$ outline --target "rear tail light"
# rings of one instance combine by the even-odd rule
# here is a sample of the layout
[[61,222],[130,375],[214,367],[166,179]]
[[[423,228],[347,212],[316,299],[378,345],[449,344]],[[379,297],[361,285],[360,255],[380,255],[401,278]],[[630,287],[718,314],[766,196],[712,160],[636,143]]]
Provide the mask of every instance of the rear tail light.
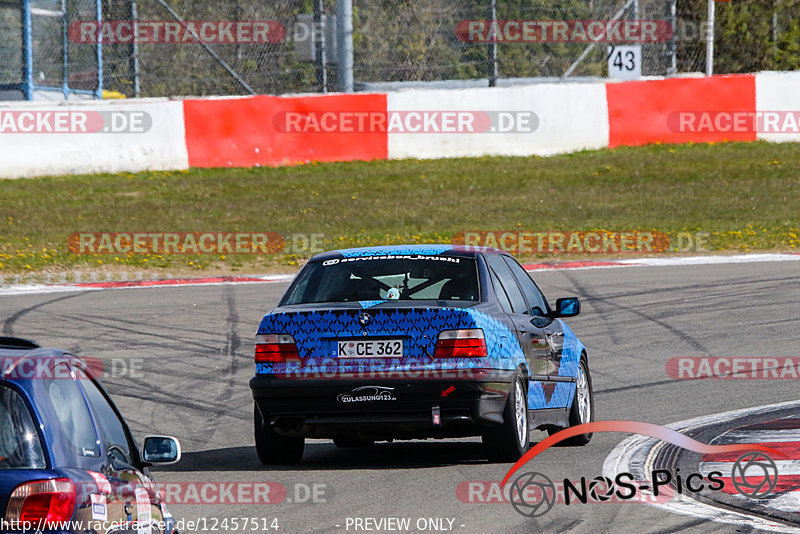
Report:
[[255,346],[255,363],[280,363],[290,361],[299,361],[299,353],[295,341],[291,335],[283,334],[261,334],[256,335]]
[[68,478],[26,482],[16,487],[9,498],[5,518],[6,523],[19,524],[25,521],[49,529],[58,527],[57,523],[63,523],[71,520],[75,509],[77,494],[75,484]]
[[434,352],[434,358],[478,358],[487,356],[487,351],[484,334],[482,329],[461,329],[459,330],[445,330],[440,333],[437,342]]

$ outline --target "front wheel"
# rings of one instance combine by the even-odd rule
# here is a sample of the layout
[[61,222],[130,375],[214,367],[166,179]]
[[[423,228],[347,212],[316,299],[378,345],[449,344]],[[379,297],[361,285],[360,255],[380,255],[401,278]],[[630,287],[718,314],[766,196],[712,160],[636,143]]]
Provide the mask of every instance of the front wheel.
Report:
[[263,418],[257,405],[254,405],[254,430],[256,450],[260,461],[265,465],[296,465],[300,463],[304,452],[304,438],[288,437],[279,435]]
[[[579,365],[578,374],[576,381],[576,390],[572,405],[570,409],[569,418],[569,427],[594,421],[594,412],[593,389],[586,356],[582,355]],[[557,445],[563,446],[582,446],[588,444],[592,437],[592,433],[587,433],[574,436],[564,440]],[[547,431],[551,436],[562,429],[560,429]]]
[[490,461],[503,462],[515,462],[528,450],[530,443],[530,434],[528,417],[527,390],[525,376],[518,369],[503,414],[503,424],[494,426],[483,433],[482,440]]

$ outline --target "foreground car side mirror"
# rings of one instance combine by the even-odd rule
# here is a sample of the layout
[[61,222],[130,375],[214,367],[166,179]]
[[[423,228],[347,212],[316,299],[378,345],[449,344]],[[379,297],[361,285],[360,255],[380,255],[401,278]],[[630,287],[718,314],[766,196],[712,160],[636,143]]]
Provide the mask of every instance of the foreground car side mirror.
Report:
[[180,443],[176,438],[168,436],[148,436],[144,438],[142,452],[143,450],[143,460],[147,463],[168,465],[178,462],[181,458],[182,453]]
[[550,324],[554,320],[547,313],[543,311],[540,307],[536,306],[531,309],[530,314],[532,316],[531,323],[538,328],[542,328]]
[[571,317],[579,315],[580,311],[580,302],[578,297],[568,297],[566,298],[559,298],[556,302],[556,308],[553,314],[556,317]]

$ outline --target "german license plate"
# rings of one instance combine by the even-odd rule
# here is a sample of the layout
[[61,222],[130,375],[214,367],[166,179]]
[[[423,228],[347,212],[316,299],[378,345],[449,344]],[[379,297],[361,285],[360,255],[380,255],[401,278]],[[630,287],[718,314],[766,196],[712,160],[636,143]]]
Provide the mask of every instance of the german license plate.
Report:
[[403,340],[399,339],[390,339],[386,340],[347,340],[335,342],[337,347],[336,352],[338,358],[401,358],[403,355]]

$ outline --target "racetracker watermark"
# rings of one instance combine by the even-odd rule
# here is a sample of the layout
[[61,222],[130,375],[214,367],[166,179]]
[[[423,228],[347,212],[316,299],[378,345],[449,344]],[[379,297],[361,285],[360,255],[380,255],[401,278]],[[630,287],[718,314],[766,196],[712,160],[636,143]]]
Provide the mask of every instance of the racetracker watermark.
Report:
[[68,37],[73,43],[90,44],[129,44],[133,43],[148,44],[171,44],[194,43],[217,44],[254,44],[279,43],[286,38],[286,28],[279,22],[274,20],[258,21],[139,21],[122,20],[118,21],[75,21],[68,26]]
[[[319,379],[340,380],[363,379],[390,380],[458,380],[483,379],[491,376],[491,371],[483,369],[457,368],[450,369],[444,368],[437,369],[429,367],[405,369],[401,368],[393,369],[361,369],[330,359],[320,365],[308,366],[297,364],[271,363],[256,363],[256,374],[263,374],[275,379]],[[444,389],[441,396],[445,397],[452,392]]]
[[70,379],[102,378],[141,378],[144,374],[143,370],[144,358],[111,358],[106,361],[92,357],[82,357],[77,364],[75,357],[59,356],[18,356],[16,357],[0,357],[0,378],[9,379],[38,380]]
[[548,481],[552,484],[539,485],[531,483],[522,488],[517,487],[513,484],[501,485],[500,481],[461,481],[456,488],[456,496],[460,502],[468,504],[508,504],[523,497],[525,501],[542,500],[546,497],[542,491],[549,487],[547,498],[554,503],[569,504],[577,500],[585,503],[599,503],[603,502],[620,503],[665,503],[673,498],[674,492],[670,486],[659,487],[658,493],[635,491],[646,483],[634,479],[630,473],[619,476],[619,484],[610,483],[606,477],[596,477],[590,480],[583,477],[579,480],[566,479],[553,481],[541,474],[542,482]]
[[153,496],[157,493],[160,501],[167,505],[195,505],[218,506],[243,505],[266,505],[287,503],[304,504],[327,503],[329,498],[329,486],[323,483],[295,483],[288,486],[278,482],[266,481],[173,481],[160,482],[156,485],[145,479],[123,484],[116,482],[112,484],[104,474],[89,471],[92,481],[75,484],[81,502],[89,501],[90,495],[98,493],[110,498],[124,502],[144,490]]
[[454,245],[490,247],[500,249],[513,254],[598,253],[602,254],[617,253],[662,253],[670,251],[688,252],[709,250],[709,234],[704,232],[691,233],[681,232],[670,234],[658,231],[607,231],[603,230],[591,231],[518,231],[461,231],[456,233],[452,241]]
[[681,133],[718,133],[722,134],[735,133],[760,133],[783,134],[800,134],[800,111],[676,111],[669,114],[667,118],[667,125],[671,131]]
[[0,134],[39,134],[43,133],[56,134],[126,133],[131,134],[146,133],[152,128],[153,120],[149,113],[142,111],[121,110],[117,111],[63,110],[0,110]]
[[800,379],[800,357],[673,357],[667,361],[666,368],[667,375],[674,379],[795,379]]
[[196,255],[201,254],[305,254],[323,252],[324,234],[304,234],[296,233],[283,235],[275,232],[75,232],[67,238],[67,249],[74,254],[159,254],[163,255],[186,254]]
[[[151,519],[110,520],[96,519],[61,521],[42,519],[35,521],[26,520],[18,521],[0,518],[0,532],[8,532],[40,534],[44,531],[70,532],[143,533],[158,532],[242,532],[249,531],[261,532],[280,531],[281,525],[278,518],[259,517],[239,517],[229,518],[203,517],[189,520],[182,518],[176,520],[171,516],[165,516],[165,520],[158,521]],[[105,503],[99,510],[106,511]],[[98,509],[96,503],[93,508]]]
[[665,20],[486,20],[463,20],[456,25],[456,35],[462,41],[470,43],[644,43],[665,42],[672,38],[674,32],[670,22]]
[[287,111],[276,114],[273,120],[274,129],[281,133],[400,133],[455,134],[498,133],[534,133],[538,128],[540,123],[538,115],[532,111],[470,110],[410,110],[408,111],[337,111],[307,112]]

